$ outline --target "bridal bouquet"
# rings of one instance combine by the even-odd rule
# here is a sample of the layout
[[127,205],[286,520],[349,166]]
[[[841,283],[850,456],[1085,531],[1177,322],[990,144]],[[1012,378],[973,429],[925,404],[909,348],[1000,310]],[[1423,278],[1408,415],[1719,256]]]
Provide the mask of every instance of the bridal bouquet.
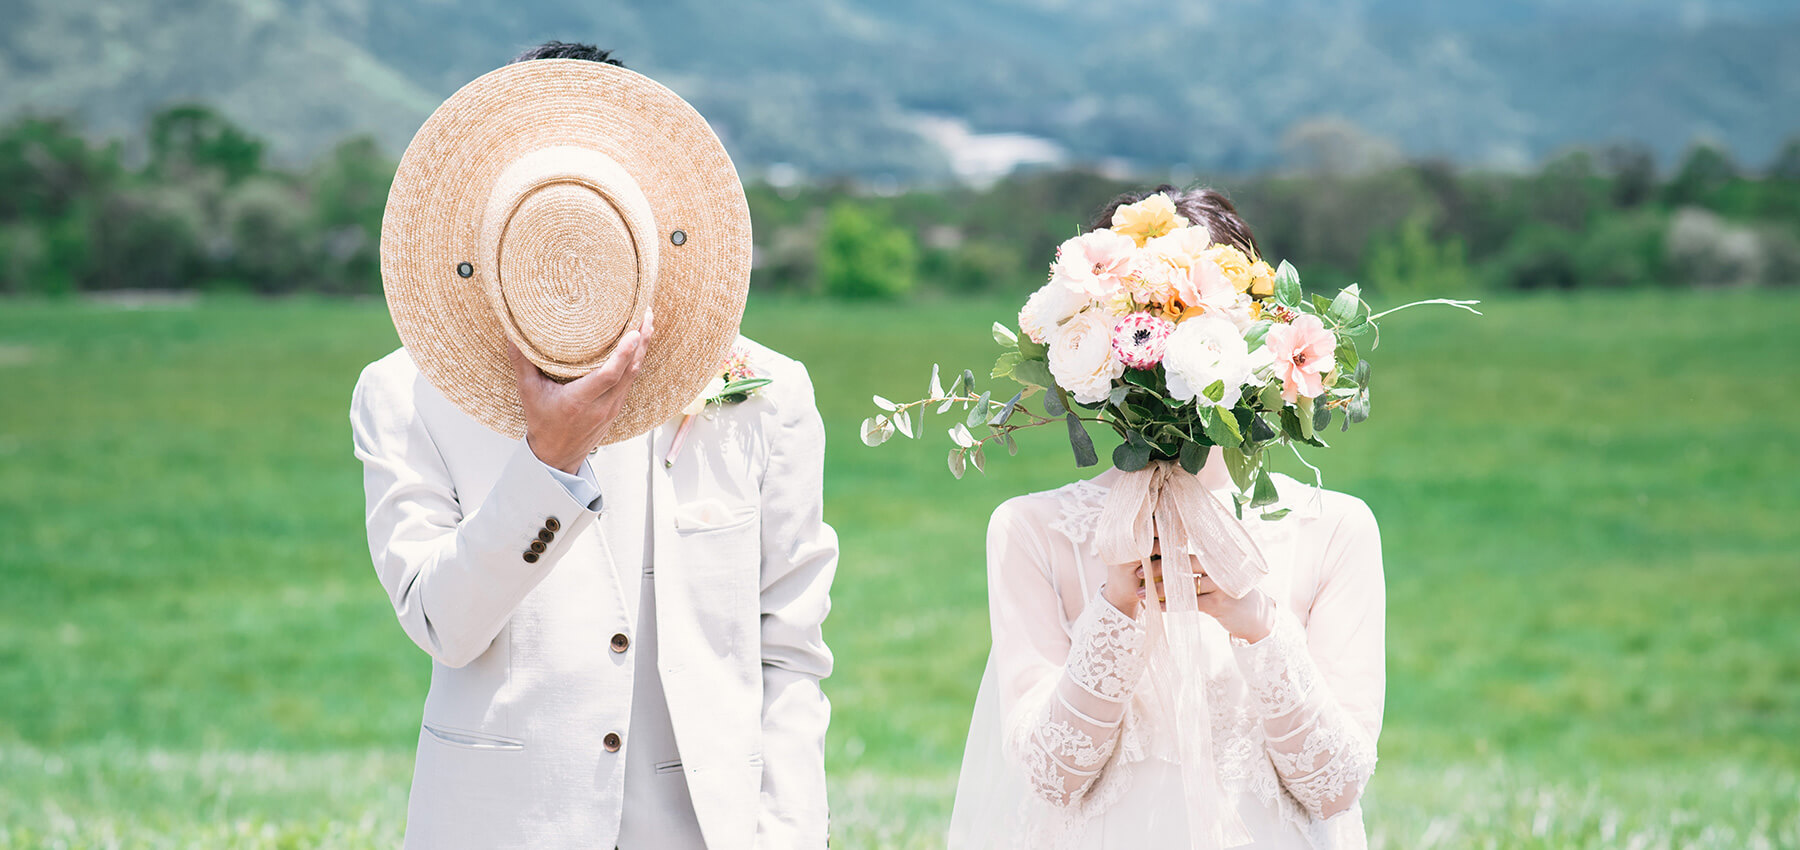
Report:
[[1297,270],[1285,261],[1277,268],[1230,245],[1213,242],[1207,227],[1189,223],[1161,193],[1117,209],[1112,227],[1072,237],[1059,247],[1046,284],[1029,297],[1018,316],[1018,332],[995,322],[994,339],[1004,350],[990,373],[993,379],[1010,378],[1024,388],[1004,401],[976,388],[975,375],[966,369],[946,390],[935,367],[926,397],[901,404],[875,396],[881,412],[862,423],[862,439],[873,447],[896,433],[916,437],[915,416],[961,408],[967,415],[950,430],[949,470],[960,479],[968,464],[984,468],[986,446],[995,445],[1016,453],[1014,431],[1064,422],[1079,467],[1099,461],[1083,423],[1102,422],[1121,436],[1111,462],[1125,472],[1141,471],[1161,460],[1195,474],[1218,445],[1238,491],[1237,515],[1278,501],[1265,461],[1271,446],[1328,446],[1321,435],[1335,421],[1345,430],[1369,417],[1370,364],[1360,356],[1359,341],[1372,350],[1379,339],[1377,320],[1406,307],[1438,302],[1474,311],[1474,302],[1433,298],[1374,314],[1354,284],[1329,297],[1304,293]]

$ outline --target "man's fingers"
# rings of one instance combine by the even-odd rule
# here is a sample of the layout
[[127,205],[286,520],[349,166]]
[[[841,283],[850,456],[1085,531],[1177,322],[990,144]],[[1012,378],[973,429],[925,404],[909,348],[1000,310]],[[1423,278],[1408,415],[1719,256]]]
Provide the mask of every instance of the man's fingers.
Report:
[[590,401],[598,401],[620,381],[638,358],[643,345],[643,337],[638,331],[634,330],[626,333],[605,364],[599,368],[567,384],[571,390],[584,396]]
[[539,375],[536,365],[531,362],[509,338],[505,338],[505,342],[507,355],[514,372],[516,380],[522,385]]

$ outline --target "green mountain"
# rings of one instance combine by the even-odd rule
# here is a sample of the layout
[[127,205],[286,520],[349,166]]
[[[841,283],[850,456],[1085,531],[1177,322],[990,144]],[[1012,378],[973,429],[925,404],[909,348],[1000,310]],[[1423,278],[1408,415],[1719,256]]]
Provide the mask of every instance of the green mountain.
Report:
[[440,98],[527,45],[549,38],[598,42],[689,98],[714,122],[738,161],[754,171],[783,163],[780,173],[937,178],[993,171],[1017,160],[1114,161],[1130,166],[1247,170],[1312,157],[1388,151],[1501,167],[1530,162],[1566,145],[1641,142],[1667,159],[1698,138],[1722,143],[1751,165],[1763,164],[1800,122],[1800,8],[1787,0],[1591,0],[1521,0],[1456,4],[1422,0],[1234,0],[1080,3],[1069,0],[761,0],[464,0],[7,0],[0,40],[0,113],[68,111],[103,134],[133,132],[151,109],[176,100],[205,100],[271,141],[281,156],[303,158],[351,132],[372,132],[396,153]]

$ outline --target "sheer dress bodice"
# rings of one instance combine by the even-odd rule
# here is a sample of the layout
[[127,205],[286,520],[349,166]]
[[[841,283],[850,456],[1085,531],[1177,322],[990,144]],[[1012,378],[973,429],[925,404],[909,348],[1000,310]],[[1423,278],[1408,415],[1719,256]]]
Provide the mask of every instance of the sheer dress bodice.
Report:
[[[1103,822],[1178,800],[1167,788],[1145,787],[1179,782],[1176,716],[1169,672],[1153,668],[1143,623],[1120,612],[1099,594],[1106,570],[1092,547],[1105,488],[1093,481],[1079,481],[1056,490],[1014,498],[996,509],[988,531],[989,589],[994,644],[986,687],[995,690],[1001,749],[1026,786],[1017,829],[1003,830],[1020,847],[1099,847],[1111,843],[1090,839],[1120,832]],[[1359,798],[1374,769],[1384,688],[1384,596],[1378,531],[1361,500],[1283,480],[1290,515],[1278,521],[1245,521],[1271,567],[1260,588],[1277,602],[1272,634],[1253,644],[1233,639],[1209,617],[1201,617],[1203,657],[1176,662],[1204,672],[1212,748],[1224,804],[1240,814],[1256,847],[1363,847]],[[1187,848],[1183,820],[1145,837],[1155,846]],[[984,732],[971,727],[971,753]]]

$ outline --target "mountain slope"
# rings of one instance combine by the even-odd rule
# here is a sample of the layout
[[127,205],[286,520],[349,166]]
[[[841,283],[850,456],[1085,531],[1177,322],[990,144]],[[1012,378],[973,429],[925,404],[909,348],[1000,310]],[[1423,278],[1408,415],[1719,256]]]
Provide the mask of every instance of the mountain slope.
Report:
[[1557,0],[1449,5],[1425,0],[1244,0],[1201,2],[994,0],[889,3],[882,0],[512,0],[143,0],[123,8],[90,0],[11,0],[24,5],[21,24],[0,35],[0,111],[73,109],[102,130],[116,132],[172,97],[211,99],[291,156],[304,156],[346,132],[372,130],[396,153],[437,100],[527,45],[550,37],[600,42],[690,99],[714,122],[738,161],[750,167],[789,162],[805,173],[934,177],[946,175],[950,158],[922,133],[927,115],[960,117],[976,130],[1042,136],[1079,160],[1117,159],[1144,166],[1248,169],[1280,163],[1283,138],[1310,120],[1337,116],[1409,153],[1498,166],[1534,160],[1566,144],[1640,140],[1669,158],[1698,137],[1723,142],[1749,163],[1761,163],[1800,125],[1800,8],[1774,0],[1727,0],[1700,6],[1685,0],[1595,0],[1579,7]]

